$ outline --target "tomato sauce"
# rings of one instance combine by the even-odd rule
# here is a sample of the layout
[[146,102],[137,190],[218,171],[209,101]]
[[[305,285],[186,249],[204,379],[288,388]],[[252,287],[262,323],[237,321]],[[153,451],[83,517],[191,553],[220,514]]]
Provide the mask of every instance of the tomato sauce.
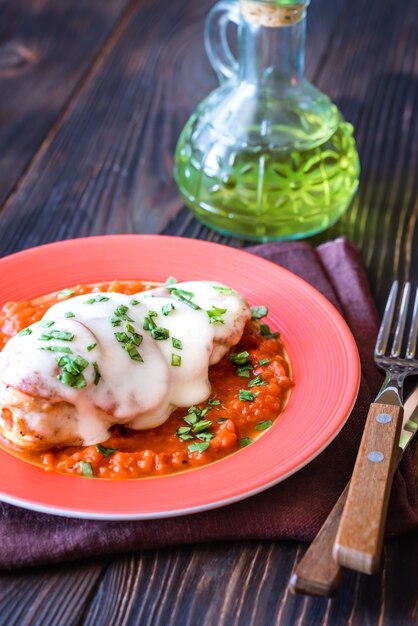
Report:
[[[236,362],[227,356],[208,370],[213,392],[208,401],[195,407],[178,409],[172,413],[164,424],[155,429],[135,431],[119,426],[113,427],[109,438],[99,446],[73,446],[41,452],[18,452],[19,456],[50,471],[112,479],[124,479],[166,475],[208,464],[252,443],[262,432],[268,430],[283,410],[290,389],[293,385],[289,375],[289,368],[280,338],[260,333],[260,325],[249,323],[239,344],[231,350],[242,357]],[[148,288],[138,281],[114,281],[93,286],[81,285],[34,301],[6,303],[0,311],[0,349],[13,336],[27,326],[41,319],[47,309],[57,301],[84,293],[113,291],[130,295]]]

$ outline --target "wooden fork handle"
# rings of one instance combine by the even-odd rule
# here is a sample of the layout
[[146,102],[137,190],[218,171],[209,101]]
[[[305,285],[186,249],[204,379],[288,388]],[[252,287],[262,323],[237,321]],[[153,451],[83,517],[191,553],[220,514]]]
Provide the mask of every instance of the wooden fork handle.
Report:
[[312,595],[329,596],[335,592],[340,582],[343,568],[333,559],[332,551],[343,509],[346,501],[349,485],[347,485],[319,532],[296,567],[290,579],[290,587],[293,592]]
[[339,565],[368,574],[374,573],[379,566],[388,504],[396,460],[398,456],[398,445],[402,423],[403,407],[377,403],[373,403],[370,407],[366,423],[339,528],[334,546],[333,555]]

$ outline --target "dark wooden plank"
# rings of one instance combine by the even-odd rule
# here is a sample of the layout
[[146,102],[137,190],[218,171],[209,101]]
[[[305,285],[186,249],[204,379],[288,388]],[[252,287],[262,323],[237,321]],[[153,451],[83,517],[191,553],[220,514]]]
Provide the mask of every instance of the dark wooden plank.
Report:
[[[3,209],[0,248],[2,254],[48,241],[83,235],[120,231],[160,232],[179,210],[181,204],[172,176],[173,152],[180,130],[194,107],[218,82],[209,66],[203,46],[203,20],[213,0],[194,3],[186,0],[170,3],[142,0],[128,21],[77,99],[68,109],[53,138],[35,160],[16,193]],[[339,0],[312,25],[310,66],[312,71],[323,54],[327,40],[324,31],[327,27],[330,36],[343,0]],[[326,0],[316,0],[316,13],[327,4]]]
[[2,2],[0,8],[0,206],[4,202],[44,141],[48,133],[95,59],[115,25],[121,17],[131,0],[61,0],[57,2],[53,0],[38,1],[14,0],[11,2]]
[[363,626],[367,624],[410,626],[416,623],[418,604],[414,575],[418,545],[418,533],[387,543],[385,554],[385,565],[377,575],[369,577],[350,572],[345,575],[342,586],[332,600],[294,596],[289,592],[288,581],[295,562],[301,555],[301,549],[291,542],[232,544],[179,548],[119,557],[106,572],[98,588],[98,592],[86,613],[83,626],[97,625],[104,614],[112,625],[171,626],[218,625],[257,626],[261,624],[311,626]]
[[52,626],[56,625],[74,626],[79,623],[83,618],[84,607],[96,590],[105,571],[108,561],[96,559],[95,562],[89,561],[72,564],[66,564],[65,568],[61,566],[52,566],[11,573],[0,573],[0,624],[11,626]]

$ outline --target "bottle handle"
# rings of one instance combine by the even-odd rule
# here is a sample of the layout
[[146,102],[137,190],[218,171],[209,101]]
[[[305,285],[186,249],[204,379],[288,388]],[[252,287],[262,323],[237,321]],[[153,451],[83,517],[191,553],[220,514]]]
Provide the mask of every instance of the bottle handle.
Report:
[[205,45],[208,57],[211,64],[217,75],[220,82],[234,78],[238,72],[238,62],[231,50],[228,42],[227,31],[227,27],[231,22],[238,26],[240,17],[239,3],[235,0],[220,0],[211,10],[206,17],[205,26]]

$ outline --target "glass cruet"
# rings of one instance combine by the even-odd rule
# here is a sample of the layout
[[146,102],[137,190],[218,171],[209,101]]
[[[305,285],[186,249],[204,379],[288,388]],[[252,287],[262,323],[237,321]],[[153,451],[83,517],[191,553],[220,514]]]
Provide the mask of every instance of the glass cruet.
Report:
[[[359,164],[352,128],[329,98],[308,82],[303,76],[306,10],[310,0],[221,0],[208,13],[205,28],[205,40],[208,57],[220,80],[220,86],[203,101],[189,119],[178,141],[175,157],[175,178],[183,200],[201,222],[224,234],[259,241],[294,239],[312,235],[334,224],[347,208],[358,186]],[[228,44],[227,29],[230,22],[238,26],[238,58],[234,57]]]

